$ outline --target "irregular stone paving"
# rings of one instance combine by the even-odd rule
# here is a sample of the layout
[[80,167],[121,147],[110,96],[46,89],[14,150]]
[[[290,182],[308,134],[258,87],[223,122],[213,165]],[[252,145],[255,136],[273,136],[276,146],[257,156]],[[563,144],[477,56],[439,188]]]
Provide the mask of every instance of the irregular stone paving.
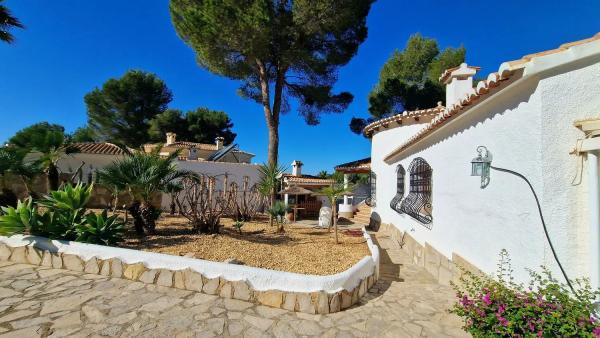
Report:
[[422,268],[410,264],[407,257],[383,234],[376,234],[381,249],[381,277],[357,306],[341,312],[327,315],[311,315],[286,311],[236,300],[109,277],[44,267],[0,261],[0,337],[212,337],[216,336],[237,337],[302,337],[311,336],[334,337],[468,337],[460,328],[461,324],[458,318],[445,312],[453,301],[453,291],[448,287],[437,284]]

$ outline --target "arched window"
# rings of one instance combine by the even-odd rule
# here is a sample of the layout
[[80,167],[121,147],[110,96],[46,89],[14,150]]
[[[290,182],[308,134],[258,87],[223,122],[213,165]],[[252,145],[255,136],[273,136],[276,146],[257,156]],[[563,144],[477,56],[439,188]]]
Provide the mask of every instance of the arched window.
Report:
[[400,206],[401,206],[401,202],[404,196],[405,188],[404,190],[405,170],[402,165],[398,165],[396,170],[397,176],[396,184],[397,186],[397,190],[396,194],[390,203],[390,207],[397,212],[402,213]]
[[432,220],[431,190],[432,184],[431,180],[432,176],[432,170],[428,163],[424,159],[419,157],[412,161],[409,168],[410,182],[410,187],[409,192],[405,199],[402,202],[400,206],[401,211],[414,218],[424,224],[431,224]]
[[366,202],[368,206],[375,207],[376,205],[376,174],[372,171],[371,170],[369,179],[370,181],[370,192],[369,197]]

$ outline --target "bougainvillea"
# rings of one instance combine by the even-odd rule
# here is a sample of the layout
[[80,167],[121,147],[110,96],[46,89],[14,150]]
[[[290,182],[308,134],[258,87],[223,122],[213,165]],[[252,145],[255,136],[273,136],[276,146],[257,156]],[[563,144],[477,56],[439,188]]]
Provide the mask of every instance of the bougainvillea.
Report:
[[453,284],[459,299],[450,311],[464,319],[463,329],[476,337],[600,337],[600,323],[594,313],[594,302],[600,295],[600,291],[592,289],[587,279],[577,279],[572,282],[575,294],[565,285],[557,281],[545,267],[541,267],[541,274],[530,270],[531,280],[528,286],[514,282],[508,254],[504,249],[500,255],[497,278],[479,275],[464,270],[459,284]]

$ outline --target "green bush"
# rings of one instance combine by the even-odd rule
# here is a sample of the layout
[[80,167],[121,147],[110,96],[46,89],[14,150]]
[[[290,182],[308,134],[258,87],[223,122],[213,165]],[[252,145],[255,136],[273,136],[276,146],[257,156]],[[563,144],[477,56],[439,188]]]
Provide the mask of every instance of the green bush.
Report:
[[116,216],[106,217],[106,211],[98,216],[91,211],[87,213],[86,205],[91,196],[93,186],[87,186],[80,184],[73,186],[68,184],[59,190],[51,192],[41,200],[35,203],[29,198],[23,201],[19,201],[16,208],[10,207],[2,207],[2,215],[0,215],[0,235],[28,234],[61,240],[78,241],[90,243],[108,245],[113,244],[121,240],[124,232],[124,223]]
[[600,295],[600,291],[592,289],[588,281],[584,279],[573,280],[575,294],[565,285],[557,281],[546,268],[542,267],[542,274],[530,271],[532,279],[528,286],[514,283],[507,252],[503,249],[496,279],[486,276],[475,275],[465,271],[459,286],[454,285],[459,300],[450,311],[464,319],[463,329],[475,337],[600,337],[600,324],[594,316],[594,302]]
[[269,214],[276,218],[281,217],[283,217],[288,213],[292,211],[292,208],[281,201],[278,201],[274,203],[273,207],[268,210]]

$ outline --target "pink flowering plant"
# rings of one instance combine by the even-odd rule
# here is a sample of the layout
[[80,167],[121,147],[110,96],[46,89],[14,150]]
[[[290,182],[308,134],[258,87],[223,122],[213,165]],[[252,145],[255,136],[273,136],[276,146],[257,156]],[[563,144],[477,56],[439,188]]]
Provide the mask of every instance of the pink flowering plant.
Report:
[[514,282],[508,254],[504,249],[500,255],[500,261],[496,278],[478,275],[464,270],[459,284],[453,284],[459,299],[450,311],[464,319],[463,329],[475,337],[600,337],[600,323],[594,315],[594,301],[600,296],[600,291],[592,289],[587,279],[577,279],[572,282],[575,294],[565,285],[557,281],[544,266],[540,274],[530,270],[531,280],[528,286]]

